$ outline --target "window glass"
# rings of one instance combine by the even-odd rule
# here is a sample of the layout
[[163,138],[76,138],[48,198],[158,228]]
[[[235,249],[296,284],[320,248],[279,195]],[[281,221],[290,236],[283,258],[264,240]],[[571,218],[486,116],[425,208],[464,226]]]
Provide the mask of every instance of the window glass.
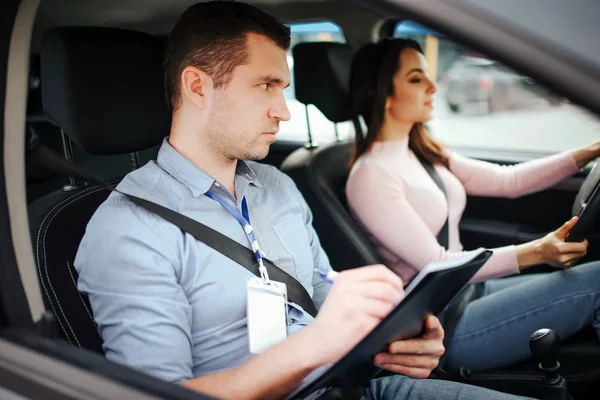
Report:
[[[312,22],[299,24],[289,24],[291,32],[291,43],[287,58],[291,74],[291,84],[284,92],[287,104],[291,114],[290,121],[281,123],[278,139],[289,140],[308,141],[307,117],[304,104],[295,99],[295,88],[293,72],[294,64],[291,50],[297,43],[321,41],[347,43],[341,27],[331,22]],[[330,121],[314,106],[310,105],[308,109],[308,115],[313,141],[320,143],[328,142],[336,140],[336,133],[335,124]],[[354,134],[350,122],[337,124],[338,136],[341,140]]]
[[432,134],[443,143],[456,146],[529,152],[559,152],[597,140],[600,135],[598,119],[532,79],[482,54],[461,46],[434,31],[412,22],[401,22],[395,27],[394,36],[411,38],[422,44],[429,66],[430,74],[438,84],[434,102],[435,117],[429,124]]

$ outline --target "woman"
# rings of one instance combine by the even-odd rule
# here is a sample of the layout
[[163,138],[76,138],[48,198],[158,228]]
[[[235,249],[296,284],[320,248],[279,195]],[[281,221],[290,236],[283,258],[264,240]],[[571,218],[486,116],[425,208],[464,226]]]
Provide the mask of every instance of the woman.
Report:
[[[430,137],[423,123],[432,118],[432,104],[436,86],[427,76],[427,64],[419,44],[408,39],[386,39],[376,44],[367,44],[357,53],[353,61],[350,83],[351,100],[355,115],[356,141],[355,154],[346,190],[349,205],[354,216],[370,235],[387,264],[407,282],[428,263],[457,257],[462,254],[458,227],[466,202],[466,195],[516,197],[548,188],[579,170],[600,154],[600,144],[509,167],[504,167],[463,157],[441,146]],[[446,366],[477,369],[494,368],[511,365],[530,357],[527,338],[538,328],[553,328],[563,340],[592,324],[600,335],[600,265],[592,263],[567,269],[586,254],[588,243],[567,243],[564,238],[577,220],[573,219],[543,238],[524,244],[493,249],[493,255],[477,274],[473,281],[485,281],[483,295],[469,304],[455,329],[446,359]],[[533,274],[493,279],[516,274],[530,266],[544,263],[564,269],[548,274]],[[420,162],[420,158],[432,163],[445,188],[445,196]],[[436,238],[445,223],[448,217],[448,249],[441,246]],[[363,116],[367,128],[365,135],[357,118]]]

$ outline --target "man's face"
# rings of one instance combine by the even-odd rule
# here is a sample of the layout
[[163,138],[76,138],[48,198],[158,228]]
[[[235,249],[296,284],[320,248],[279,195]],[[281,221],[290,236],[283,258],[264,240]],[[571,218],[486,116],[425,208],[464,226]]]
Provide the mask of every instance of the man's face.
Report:
[[269,39],[259,34],[249,34],[247,40],[248,62],[235,68],[230,83],[214,91],[209,112],[208,133],[212,146],[228,159],[259,160],[267,156],[270,146],[276,139],[280,121],[286,121],[291,118],[283,94],[283,89],[289,85],[290,75],[286,57],[286,52]]

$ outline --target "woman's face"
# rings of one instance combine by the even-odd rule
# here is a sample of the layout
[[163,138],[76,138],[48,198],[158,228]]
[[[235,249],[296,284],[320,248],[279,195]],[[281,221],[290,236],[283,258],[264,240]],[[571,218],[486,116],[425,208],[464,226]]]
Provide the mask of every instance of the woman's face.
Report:
[[400,67],[394,76],[394,94],[390,96],[386,99],[386,107],[385,118],[392,120],[389,122],[416,123],[426,122],[433,117],[433,95],[436,91],[435,83],[431,81],[427,75],[428,69],[427,63],[424,55],[414,49],[406,48],[400,54],[399,58]]

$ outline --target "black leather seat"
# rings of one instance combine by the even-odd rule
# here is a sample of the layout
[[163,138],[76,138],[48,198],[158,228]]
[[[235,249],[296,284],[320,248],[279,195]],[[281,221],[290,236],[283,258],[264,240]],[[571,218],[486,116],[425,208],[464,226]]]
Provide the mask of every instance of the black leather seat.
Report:
[[[341,270],[381,262],[370,240],[349,214],[344,190],[349,171],[348,166],[352,152],[353,141],[344,141],[310,149],[302,148],[291,154],[282,165],[282,170],[291,176],[305,198],[314,215],[314,226],[334,268]],[[296,98],[304,104],[313,104],[331,121],[337,123],[351,119],[347,98],[349,72],[353,51],[348,45],[332,43],[303,43],[294,47],[294,66]],[[562,344],[558,358],[562,366],[560,372],[567,379],[571,393],[579,395],[593,391],[597,394],[600,389],[600,346],[594,332],[590,329],[575,336]],[[540,396],[544,378],[532,359],[519,365],[501,370],[481,371],[455,370],[438,378],[462,381],[507,392],[536,397]]]
[[345,186],[348,174],[347,166],[350,159],[353,143],[345,141],[310,149],[302,148],[295,151],[283,162],[281,169],[292,178],[303,195],[313,214],[313,225],[319,236],[322,246],[326,250],[332,266],[337,270],[349,269],[383,262],[366,234],[348,213],[345,194]]
[[[122,176],[145,163],[151,159],[155,159],[159,146],[155,146],[143,151],[121,154],[108,154],[97,155],[88,153],[75,144],[67,137],[63,137],[61,128],[48,119],[43,110],[41,88],[44,84],[41,80],[40,59],[39,54],[32,56],[30,69],[29,88],[26,123],[28,129],[34,130],[41,144],[46,146],[61,154],[69,154],[72,163],[85,169],[104,179],[112,179]],[[34,160],[27,160],[26,168],[27,202],[31,203],[41,197],[61,188],[69,190],[74,186],[79,186],[82,182],[72,181],[66,176],[57,173],[37,164]]]
[[[314,213],[313,224],[334,268],[340,270],[358,267],[363,265],[379,263],[381,260],[367,236],[346,211],[347,206],[344,193],[352,147],[352,142],[340,142],[329,145],[315,148],[301,148],[292,153],[281,165],[281,169],[293,179]],[[350,119],[348,101],[347,84],[349,77],[349,63],[352,58],[353,50],[349,45],[338,43],[321,42],[317,43],[300,43],[293,48],[294,70],[295,92],[297,100],[306,105],[313,104],[331,121],[335,123],[343,122]]]
[[[41,50],[42,102],[45,115],[63,130],[76,146],[90,155],[109,161],[104,167],[112,172],[110,157],[156,148],[169,133],[171,117],[165,102],[162,64],[164,49],[163,42],[148,34],[111,28],[57,28],[47,32],[44,37]],[[67,192],[59,190],[42,197],[29,205],[30,225],[35,255],[45,303],[57,319],[58,335],[77,347],[102,353],[102,346],[87,298],[77,291],[77,274],[72,265],[87,223],[97,208],[109,194],[94,185]],[[121,172],[126,174],[130,167]]]

